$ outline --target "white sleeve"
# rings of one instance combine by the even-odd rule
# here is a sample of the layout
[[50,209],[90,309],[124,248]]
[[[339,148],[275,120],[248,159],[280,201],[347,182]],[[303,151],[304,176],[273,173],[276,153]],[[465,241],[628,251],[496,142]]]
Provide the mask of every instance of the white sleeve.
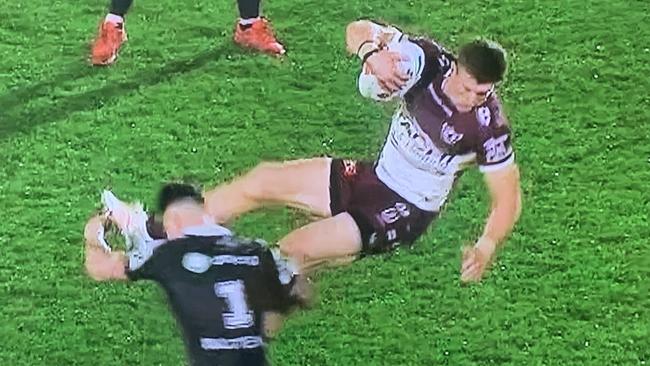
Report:
[[400,41],[406,36],[399,29],[393,26],[389,25],[382,25],[371,21],[372,37],[372,41],[375,45],[379,45],[395,43]]

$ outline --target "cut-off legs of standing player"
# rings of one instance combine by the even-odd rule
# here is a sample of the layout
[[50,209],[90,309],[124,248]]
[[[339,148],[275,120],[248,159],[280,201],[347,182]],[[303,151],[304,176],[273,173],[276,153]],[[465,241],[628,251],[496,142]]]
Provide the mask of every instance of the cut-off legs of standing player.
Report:
[[[506,67],[505,52],[494,43],[481,40],[462,45],[457,57],[431,39],[407,36],[396,28],[363,20],[348,24],[346,34],[347,50],[362,60],[362,74],[373,75],[385,92],[381,100],[399,99],[400,103],[392,119],[389,132],[379,157],[373,162],[324,158],[317,158],[277,163],[262,163],[242,176],[204,193],[206,209],[217,221],[224,223],[242,214],[266,205],[277,204],[300,208],[323,218],[289,233],[279,241],[282,251],[296,260],[305,270],[321,263],[353,258],[358,255],[386,252],[401,244],[410,244],[422,235],[443,207],[456,180],[467,167],[475,166],[481,171],[491,199],[490,210],[484,229],[473,246],[463,248],[460,278],[462,282],[479,281],[494,258],[499,245],[503,243],[519,217],[521,206],[519,171],[515,161],[510,126],[495,91],[495,85],[503,79]],[[360,84],[361,93],[368,97],[367,89]]]
[[[234,42],[243,47],[275,55],[283,55],[285,51],[284,47],[276,38],[268,20],[260,15],[260,0],[237,0],[238,9],[240,17],[236,23],[233,35]],[[134,0],[111,0],[109,11],[100,24],[98,33],[92,45],[91,54],[91,63],[96,66],[105,66],[113,64],[117,59],[120,48],[127,39],[125,24],[125,17]]]
[[[272,252],[262,241],[237,238],[227,229],[215,224],[203,209],[200,194],[187,185],[169,184],[162,189],[159,200],[167,239],[153,241],[143,224],[143,211],[131,210],[127,213],[107,211],[90,219],[84,228],[85,246],[85,267],[89,276],[97,281],[149,279],[159,283],[166,292],[170,306],[182,329],[190,364],[196,366],[210,365],[245,366],[266,365],[262,325],[262,313],[271,311],[283,313],[306,304],[305,300],[296,289],[305,285],[286,259]],[[127,240],[127,251],[113,251],[105,239],[105,229],[110,221],[121,229]]]

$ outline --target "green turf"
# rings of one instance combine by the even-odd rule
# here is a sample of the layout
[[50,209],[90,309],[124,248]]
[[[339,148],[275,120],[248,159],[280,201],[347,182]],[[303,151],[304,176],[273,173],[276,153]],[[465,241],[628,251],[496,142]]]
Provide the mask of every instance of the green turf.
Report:
[[[95,284],[82,271],[81,228],[107,185],[127,199],[140,198],[151,204],[155,189],[166,179],[189,178],[205,184],[216,184],[244,171],[262,159],[284,159],[324,155],[374,159],[383,139],[392,107],[361,99],[354,86],[359,62],[344,55],[344,24],[363,16],[398,23],[407,31],[432,35],[452,49],[476,35],[497,39],[510,51],[511,71],[500,91],[514,129],[524,195],[523,216],[488,279],[476,286],[459,284],[460,246],[477,238],[487,213],[487,198],[478,172],[465,175],[444,214],[413,249],[367,259],[348,267],[321,273],[318,278],[320,297],[315,309],[294,316],[269,351],[274,365],[642,365],[650,362],[649,240],[650,122],[650,4],[646,1],[375,1],[269,1],[264,8],[290,53],[282,61],[242,51],[229,41],[235,14],[234,1],[138,1],[128,19],[129,41],[114,68],[96,69],[86,66],[87,46],[104,11],[104,1],[53,1],[7,2],[0,6],[0,241],[0,365],[180,365],[184,358],[182,343],[161,293],[154,284]],[[278,209],[254,213],[234,225],[241,232],[274,241],[306,218],[297,213]]]

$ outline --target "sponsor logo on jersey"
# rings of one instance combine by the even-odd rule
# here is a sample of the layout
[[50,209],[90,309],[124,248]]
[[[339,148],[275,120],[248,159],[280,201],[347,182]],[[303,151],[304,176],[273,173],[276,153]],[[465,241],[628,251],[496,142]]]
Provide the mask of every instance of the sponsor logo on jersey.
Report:
[[[391,125],[391,131],[389,135],[389,142],[400,154],[415,167],[437,174],[446,174],[450,173],[450,164],[454,161],[455,155],[445,153],[438,148],[427,134],[411,118],[401,112]],[[457,134],[453,129],[447,138],[451,141],[463,136],[462,134]]]
[[453,145],[455,144],[462,139],[464,135],[455,131],[454,127],[450,125],[446,122],[444,122],[441,129],[440,137],[445,143],[449,145]]
[[212,265],[236,265],[255,266],[259,265],[259,256],[246,256],[224,255],[219,255],[212,257],[211,261]]
[[194,273],[204,273],[213,265],[217,266],[224,265],[236,265],[255,266],[259,265],[259,256],[246,256],[224,255],[213,256],[213,257],[197,252],[188,252],[183,257],[182,264],[185,269]]
[[508,157],[512,151],[510,147],[506,147],[506,142],[508,138],[508,135],[504,135],[494,138],[494,137],[489,139],[483,144],[485,152],[486,162],[489,163],[496,163],[501,161]]
[[189,252],[184,255],[182,260],[182,264],[184,268],[191,272],[196,273],[203,273],[207,271],[211,266],[211,257],[201,253],[193,252]]
[[487,126],[490,124],[491,120],[491,114],[490,110],[487,106],[483,106],[478,108],[477,107],[476,114],[477,119],[482,126]]
[[243,336],[236,338],[206,338],[202,337],[200,340],[201,347],[205,350],[227,350],[248,349],[252,349],[264,346],[263,339],[259,336]]

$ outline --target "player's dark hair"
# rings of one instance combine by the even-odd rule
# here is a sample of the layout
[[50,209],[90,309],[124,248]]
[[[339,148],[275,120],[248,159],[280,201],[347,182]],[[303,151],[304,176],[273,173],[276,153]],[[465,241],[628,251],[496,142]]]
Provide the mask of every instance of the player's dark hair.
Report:
[[504,50],[496,43],[485,40],[476,40],[461,46],[458,56],[458,63],[466,68],[471,75],[476,79],[479,84],[488,83],[496,83],[503,79],[507,66],[506,55]]
[[164,213],[165,211],[170,205],[179,201],[188,200],[195,202],[202,205],[203,203],[203,198],[200,190],[196,187],[190,184],[184,183],[166,183],[161,189],[158,196],[158,208],[159,212]]

